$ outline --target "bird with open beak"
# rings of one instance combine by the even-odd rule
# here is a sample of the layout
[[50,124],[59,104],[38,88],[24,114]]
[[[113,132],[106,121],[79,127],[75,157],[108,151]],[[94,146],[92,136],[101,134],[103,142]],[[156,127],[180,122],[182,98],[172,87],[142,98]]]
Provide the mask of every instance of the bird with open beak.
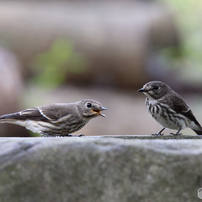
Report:
[[32,131],[32,132],[41,134],[44,136],[73,136],[69,133],[73,133],[79,130],[87,124],[91,119],[99,116],[106,117],[105,115],[100,112],[107,109],[99,102],[94,100],[86,99],[73,103],[60,103],[50,104],[38,107],[28,109],[18,112],[10,114],[2,115],[0,118],[0,123],[10,123],[15,124],[26,127],[27,129]]

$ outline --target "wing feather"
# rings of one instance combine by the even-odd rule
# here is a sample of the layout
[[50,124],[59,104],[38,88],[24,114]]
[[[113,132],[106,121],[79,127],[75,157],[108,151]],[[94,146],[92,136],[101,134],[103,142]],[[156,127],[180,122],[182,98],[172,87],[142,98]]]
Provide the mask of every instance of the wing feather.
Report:
[[18,112],[10,114],[2,115],[0,118],[1,119],[9,119],[22,120],[31,119],[29,120],[34,120],[47,121],[47,118],[43,116],[40,112],[37,107],[29,109],[28,109]]
[[171,106],[172,109],[178,113],[183,115],[192,121],[197,125],[200,127],[201,127],[199,123],[196,119],[195,116],[194,116],[192,111],[189,107],[181,97],[181,96],[176,93],[176,94],[173,98],[169,98],[170,101],[172,101]]
[[50,105],[45,105],[40,107],[36,107],[28,109],[18,112],[10,114],[2,115],[0,118],[1,119],[9,119],[22,120],[31,119],[29,120],[45,121],[47,122],[56,121],[61,118],[67,116],[69,116],[72,112],[73,106],[69,107],[69,105],[67,104],[48,104]]

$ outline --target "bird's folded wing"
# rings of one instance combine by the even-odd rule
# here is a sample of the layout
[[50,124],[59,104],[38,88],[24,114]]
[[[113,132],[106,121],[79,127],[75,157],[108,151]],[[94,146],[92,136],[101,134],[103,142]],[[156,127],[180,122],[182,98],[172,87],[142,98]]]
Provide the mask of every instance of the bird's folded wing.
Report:
[[183,115],[195,123],[195,124],[200,126],[200,125],[193,114],[192,110],[187,105],[184,101],[183,99],[179,98],[175,98],[175,103],[172,104],[172,108],[178,113]]
[[25,120],[27,119],[34,120],[47,121],[47,118],[43,116],[40,112],[37,107],[35,108],[33,108],[29,109],[14,113],[10,114],[2,115],[0,118],[0,119],[4,119],[7,120],[5,119],[21,120]]
[[75,111],[73,106],[69,104],[49,104],[51,105],[47,105],[40,107],[39,108],[39,112],[45,117],[49,120],[52,121],[56,121],[62,118],[64,118],[68,116],[68,117],[72,115],[73,112],[74,114],[74,110]]
[[56,121],[62,117],[64,116],[68,116],[70,113],[68,109],[63,106],[57,105],[44,105],[46,106],[32,108],[21,111],[16,113],[8,114],[1,116],[0,119],[10,119],[25,120],[27,119],[41,121],[45,121],[49,122],[52,121]]

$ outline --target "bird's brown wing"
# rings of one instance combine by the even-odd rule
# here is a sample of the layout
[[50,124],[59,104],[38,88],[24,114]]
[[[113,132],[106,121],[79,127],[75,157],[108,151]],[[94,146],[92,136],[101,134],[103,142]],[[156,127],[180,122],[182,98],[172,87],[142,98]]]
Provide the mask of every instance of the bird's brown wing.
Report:
[[29,109],[28,109],[18,112],[10,114],[2,115],[0,118],[1,120],[4,119],[6,120],[7,119],[24,120],[28,119],[32,120],[47,121],[49,120],[41,114],[37,107]]
[[9,119],[24,120],[28,119],[33,120],[50,122],[51,121],[56,121],[60,118],[66,116],[67,116],[70,114],[70,110],[62,104],[51,104],[49,105],[45,105],[40,107],[36,107],[28,109],[18,112],[10,114],[2,115],[0,118],[1,119]]
[[198,122],[193,114],[192,110],[187,105],[183,99],[178,95],[176,96],[172,99],[169,100],[173,100],[172,105],[171,103],[171,108],[178,113],[183,115],[192,121],[197,125],[200,126],[199,122]]
[[53,104],[47,105],[40,107],[39,108],[40,113],[49,120],[53,121],[57,121],[59,119],[64,117],[69,116],[73,113],[74,113],[75,109],[74,111],[74,106],[70,104],[64,104],[60,103],[62,104]]

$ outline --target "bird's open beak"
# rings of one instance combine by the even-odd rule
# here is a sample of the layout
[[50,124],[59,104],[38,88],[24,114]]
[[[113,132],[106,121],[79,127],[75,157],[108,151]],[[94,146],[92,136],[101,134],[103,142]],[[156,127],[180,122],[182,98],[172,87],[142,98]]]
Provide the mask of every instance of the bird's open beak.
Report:
[[148,92],[149,90],[142,88],[137,91],[139,92]]
[[102,115],[101,111],[106,110],[108,109],[104,107],[97,109],[92,109],[93,112],[100,116],[105,117],[107,116],[103,114]]

